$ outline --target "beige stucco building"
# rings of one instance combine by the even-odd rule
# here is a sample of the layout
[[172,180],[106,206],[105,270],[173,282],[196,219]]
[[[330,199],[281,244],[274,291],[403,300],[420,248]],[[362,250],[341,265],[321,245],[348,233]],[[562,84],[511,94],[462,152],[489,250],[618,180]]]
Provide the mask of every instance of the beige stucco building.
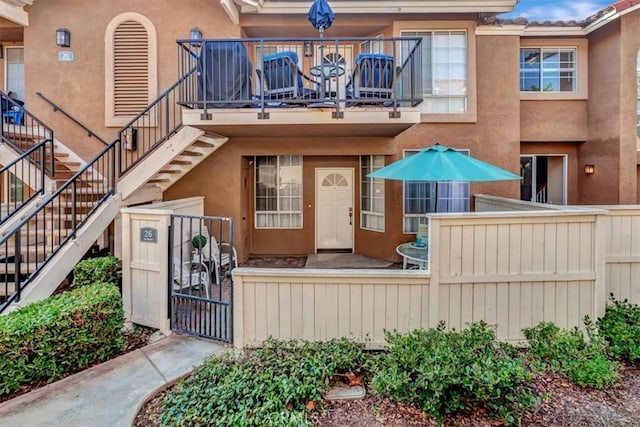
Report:
[[[396,246],[415,237],[420,216],[433,210],[434,185],[426,183],[379,182],[366,178],[368,172],[438,142],[522,175],[522,182],[439,184],[440,210],[473,210],[473,194],[481,193],[558,204],[636,204],[638,199],[637,122],[637,60],[640,42],[640,1],[620,2],[581,22],[530,23],[523,20],[498,20],[494,15],[512,10],[516,0],[452,1],[391,0],[374,2],[343,0],[331,1],[336,17],[321,41],[307,19],[308,1],[246,0],[114,0],[107,2],[74,0],[0,1],[3,87],[25,100],[25,108],[54,130],[56,139],[88,162],[105,147],[41,97],[38,92],[108,142],[128,134],[122,129],[179,78],[184,86],[161,101],[171,103],[177,124],[205,132],[194,137],[221,141],[183,173],[176,168],[171,178],[164,164],[149,164],[150,152],[163,150],[162,122],[159,112],[149,112],[145,123],[135,122],[137,148],[122,151],[119,157],[133,156],[118,178],[140,174],[122,197],[130,197],[144,185],[145,195],[131,201],[137,203],[205,195],[205,214],[235,218],[235,244],[241,259],[251,255],[296,255],[339,249],[397,262]],[[250,95],[244,104],[204,109],[198,93],[206,69],[188,75],[190,65],[198,68],[203,45],[190,40],[190,31],[197,26],[205,40],[241,40],[251,67],[247,73]],[[310,96],[296,102],[273,96],[267,103],[262,87],[268,54],[297,52],[297,67],[315,82],[304,82],[305,88],[333,99],[331,104]],[[388,55],[393,64],[392,90],[376,101],[354,102],[352,81],[364,55]],[[69,46],[55,44],[57,29],[68,29]],[[419,91],[419,104],[400,98],[411,86]],[[413,38],[421,51],[416,55],[399,37]],[[337,75],[325,74],[323,56],[337,68]],[[409,78],[408,58],[420,75]]]

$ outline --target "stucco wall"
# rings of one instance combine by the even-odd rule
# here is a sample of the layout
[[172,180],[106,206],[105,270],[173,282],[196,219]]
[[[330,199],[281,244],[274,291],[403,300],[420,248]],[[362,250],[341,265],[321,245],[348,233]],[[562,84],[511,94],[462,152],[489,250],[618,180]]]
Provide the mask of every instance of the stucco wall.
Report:
[[589,63],[591,80],[589,86],[590,97],[588,103],[588,136],[587,141],[579,147],[580,166],[582,169],[586,163],[595,165],[596,173],[579,181],[579,199],[581,203],[605,203],[614,204],[620,201],[620,130],[620,80],[621,76],[620,67],[620,22],[616,21],[592,33],[589,38]]
[[549,100],[543,101],[535,100],[523,100],[520,104],[520,118],[521,140],[546,142],[553,141],[585,141],[587,137],[587,100]]

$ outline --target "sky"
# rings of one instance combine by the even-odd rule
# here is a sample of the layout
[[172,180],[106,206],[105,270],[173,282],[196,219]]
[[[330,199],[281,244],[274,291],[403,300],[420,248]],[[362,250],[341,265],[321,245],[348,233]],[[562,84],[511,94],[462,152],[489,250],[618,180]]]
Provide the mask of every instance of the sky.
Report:
[[560,20],[570,20],[574,19],[579,20],[584,19],[601,9],[615,2],[615,0],[520,0],[513,13],[505,14],[498,16],[501,18],[526,17],[529,21]]

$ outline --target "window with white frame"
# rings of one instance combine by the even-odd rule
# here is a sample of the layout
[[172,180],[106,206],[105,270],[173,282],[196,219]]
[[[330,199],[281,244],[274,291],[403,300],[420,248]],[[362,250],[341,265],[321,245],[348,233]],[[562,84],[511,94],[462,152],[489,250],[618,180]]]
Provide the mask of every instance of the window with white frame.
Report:
[[422,88],[425,100],[422,104],[422,111],[426,113],[467,113],[467,63],[468,59],[467,34],[466,30],[439,30],[437,31],[402,31],[401,36],[422,38]]
[[520,92],[575,92],[577,88],[577,52],[576,48],[537,48],[528,47],[520,49]]
[[[436,208],[436,185],[437,187],[437,212],[467,212],[469,209],[469,182],[448,182],[404,181],[403,208],[403,233],[417,233],[419,224],[426,222],[425,214],[430,213],[434,213]],[[417,153],[419,150],[407,150],[403,153],[405,158]],[[468,150],[459,150],[464,154],[469,155]]]
[[384,232],[385,228],[385,202],[384,179],[371,178],[366,175],[384,167],[384,156],[380,155],[368,155],[360,157],[361,163],[361,229]]
[[378,35],[372,40],[367,40],[360,43],[360,53],[384,53],[383,40],[382,41],[383,35]]
[[257,156],[254,161],[255,169],[255,228],[302,228],[302,156],[288,156]]

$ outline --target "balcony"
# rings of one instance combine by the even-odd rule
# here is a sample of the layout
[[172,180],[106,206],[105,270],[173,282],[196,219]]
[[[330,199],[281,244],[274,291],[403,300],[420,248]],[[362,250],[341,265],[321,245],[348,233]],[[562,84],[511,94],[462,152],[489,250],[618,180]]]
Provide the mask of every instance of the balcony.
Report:
[[423,100],[421,38],[302,38],[298,39],[235,39],[213,40],[179,40],[179,67],[182,82],[178,102],[183,108],[183,123],[225,136],[309,136],[311,124],[314,134],[320,136],[394,136],[420,122],[420,104]]

